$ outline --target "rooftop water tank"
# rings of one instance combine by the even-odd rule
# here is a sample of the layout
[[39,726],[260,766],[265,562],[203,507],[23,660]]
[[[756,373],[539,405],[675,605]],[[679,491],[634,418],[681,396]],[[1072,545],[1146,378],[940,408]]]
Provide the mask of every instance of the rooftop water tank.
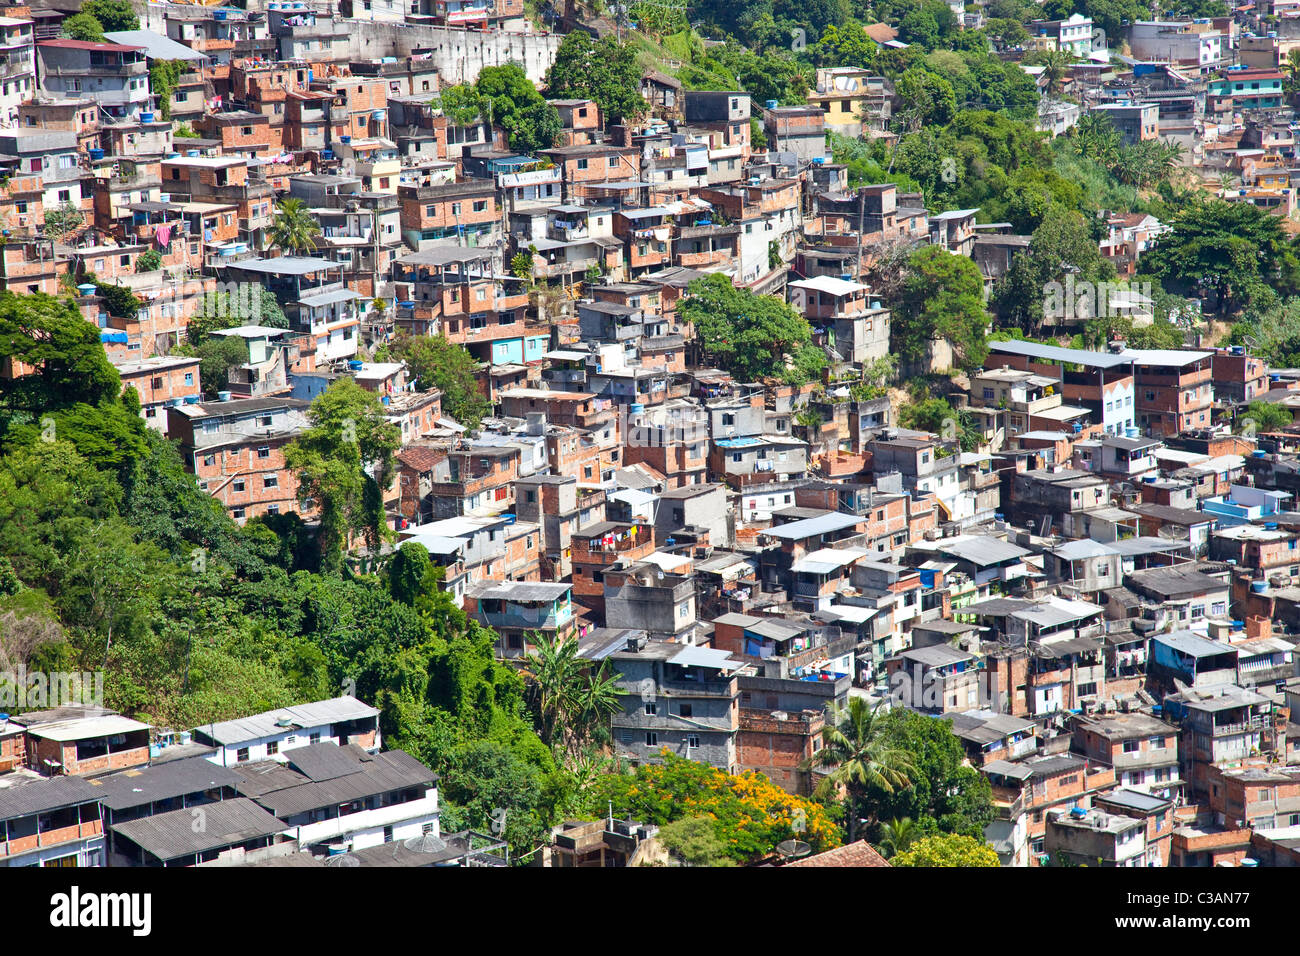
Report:
[[361,371],[364,367],[364,362],[357,360],[349,360],[349,369],[355,371]]
[[774,99],[769,99],[764,102],[766,107],[769,110],[778,108],[778,100]]
[[1255,593],[1263,593],[1267,591],[1268,585],[1267,581],[1260,581],[1256,582],[1251,582],[1251,590]]
[[218,399],[222,402],[229,402],[232,397],[232,392],[227,390],[218,391]]
[[93,161],[103,160],[105,153],[104,149],[93,148],[88,150],[89,158]]
[[195,395],[189,395],[184,397],[184,403],[188,405],[193,405],[199,403],[199,396]]
[[155,114],[150,111],[143,111],[139,114],[141,123],[154,123]]
[[87,283],[83,284],[79,284],[77,287],[79,294],[86,296],[95,294],[97,287],[92,283]]

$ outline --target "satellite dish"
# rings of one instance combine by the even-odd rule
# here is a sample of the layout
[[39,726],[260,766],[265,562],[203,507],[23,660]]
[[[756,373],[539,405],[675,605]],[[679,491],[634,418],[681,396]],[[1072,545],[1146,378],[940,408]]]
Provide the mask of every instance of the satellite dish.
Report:
[[324,865],[328,867],[343,868],[360,867],[360,861],[350,854],[339,855],[327,857]]
[[809,843],[798,840],[788,840],[780,842],[776,847],[777,853],[782,857],[783,861],[788,862],[808,856],[813,849]]
[[402,842],[405,848],[414,852],[430,854],[443,852],[448,848],[445,841],[431,834],[426,834],[421,836],[411,838]]

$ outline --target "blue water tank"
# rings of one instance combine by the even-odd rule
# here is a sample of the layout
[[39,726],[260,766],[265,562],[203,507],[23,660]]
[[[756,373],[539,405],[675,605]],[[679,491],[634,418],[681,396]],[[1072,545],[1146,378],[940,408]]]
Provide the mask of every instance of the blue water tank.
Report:
[[105,153],[104,149],[93,148],[88,150],[89,158],[93,161],[103,160]]
[[184,397],[184,403],[188,405],[193,405],[199,403],[200,397],[196,395],[189,395]]
[[230,402],[232,397],[232,392],[227,390],[218,391],[218,400],[222,402]]
[[1263,593],[1267,591],[1268,585],[1267,581],[1260,581],[1258,582],[1251,582],[1251,589],[1253,593]]
[[349,368],[353,371],[358,371],[362,370],[364,366],[364,362],[357,360],[349,360]]
[[644,403],[631,403],[629,409],[630,414],[636,415],[644,413]]
[[773,109],[777,109],[779,101],[775,99],[769,99],[765,101],[765,107],[770,110]]

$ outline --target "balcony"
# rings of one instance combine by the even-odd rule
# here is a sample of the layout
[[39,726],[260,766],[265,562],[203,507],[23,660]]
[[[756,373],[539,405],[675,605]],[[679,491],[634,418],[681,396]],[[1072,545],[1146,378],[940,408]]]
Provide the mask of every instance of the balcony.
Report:
[[99,820],[92,821],[41,831],[33,835],[0,841],[0,859],[30,852],[36,849],[61,845],[82,839],[102,835],[102,827]]
[[501,612],[489,612],[480,610],[479,614],[489,626],[512,628],[546,630],[555,630],[563,627],[573,619],[572,607],[567,604],[557,609],[546,607],[529,607],[513,605]]

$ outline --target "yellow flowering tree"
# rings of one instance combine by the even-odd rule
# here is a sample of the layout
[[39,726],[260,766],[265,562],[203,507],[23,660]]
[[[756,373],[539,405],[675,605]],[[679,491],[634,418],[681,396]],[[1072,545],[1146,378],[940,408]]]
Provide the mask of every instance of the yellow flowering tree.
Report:
[[631,773],[607,775],[599,780],[599,803],[612,802],[614,813],[662,826],[682,818],[710,819],[727,855],[738,862],[750,862],[770,854],[780,842],[796,838],[810,844],[816,853],[841,845],[840,830],[821,803],[786,793],[762,774],[750,771],[734,776],[709,765],[679,757],[664,749],[661,764],[643,765]]

